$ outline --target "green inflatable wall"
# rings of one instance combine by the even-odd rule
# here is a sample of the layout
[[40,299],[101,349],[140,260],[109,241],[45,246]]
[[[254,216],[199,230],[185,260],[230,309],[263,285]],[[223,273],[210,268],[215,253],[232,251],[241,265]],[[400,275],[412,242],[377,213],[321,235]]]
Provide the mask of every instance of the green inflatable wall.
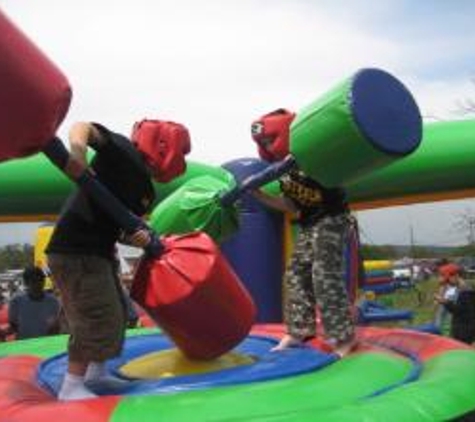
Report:
[[[432,123],[424,125],[424,136],[420,146],[413,154],[403,158],[385,168],[377,170],[347,186],[350,202],[356,205],[361,204],[381,206],[391,205],[391,201],[397,199],[399,203],[418,203],[425,195],[438,200],[451,198],[459,192],[463,195],[474,195],[475,185],[475,120],[463,120]],[[0,221],[22,220],[41,221],[45,215],[55,216],[60,210],[63,202],[72,188],[72,184],[40,154],[33,157],[0,164]],[[198,176],[209,175],[224,181],[232,182],[232,175],[220,167],[190,162],[186,174],[165,185],[157,184],[158,201],[161,201],[189,180]],[[278,193],[274,182],[272,192]]]
[[[73,183],[49,162],[45,155],[39,154],[28,158],[15,160],[0,164],[0,221],[40,221],[46,219],[55,218],[60,211],[63,203],[74,187]],[[231,183],[234,179],[230,173],[219,167],[189,161],[185,174],[166,184],[156,183],[157,203],[161,201],[189,180],[201,175],[210,175],[218,179]]]
[[372,202],[379,206],[395,203],[421,203],[424,198],[431,200],[449,199],[456,197],[458,192],[462,192],[461,197],[475,194],[467,191],[475,188],[475,120],[462,120],[431,123],[424,126],[423,140],[417,151],[413,154],[403,158],[385,168],[375,171],[347,187],[350,202],[371,204]]

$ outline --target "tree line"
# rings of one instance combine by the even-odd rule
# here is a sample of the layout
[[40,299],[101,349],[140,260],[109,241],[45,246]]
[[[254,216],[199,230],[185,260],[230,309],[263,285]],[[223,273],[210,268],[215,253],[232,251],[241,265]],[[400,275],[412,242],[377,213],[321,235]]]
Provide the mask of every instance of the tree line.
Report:
[[34,249],[32,245],[28,244],[12,244],[0,248],[0,272],[10,269],[20,269],[32,264],[34,260]]
[[362,244],[361,251],[363,259],[372,260],[384,259],[395,260],[407,257],[419,259],[434,259],[446,257],[446,258],[468,256],[475,256],[475,244],[468,244],[464,246],[452,247],[411,246],[379,245]]
[[[420,258],[425,258],[429,259],[433,258],[469,256],[475,256],[475,244],[470,244],[459,247],[451,247],[409,246],[379,245],[364,244],[361,246],[362,258],[368,260],[386,259],[393,260],[400,259],[404,257]],[[14,244],[0,247],[0,272],[10,269],[20,269],[32,264],[34,260],[34,249],[32,245],[28,244]]]

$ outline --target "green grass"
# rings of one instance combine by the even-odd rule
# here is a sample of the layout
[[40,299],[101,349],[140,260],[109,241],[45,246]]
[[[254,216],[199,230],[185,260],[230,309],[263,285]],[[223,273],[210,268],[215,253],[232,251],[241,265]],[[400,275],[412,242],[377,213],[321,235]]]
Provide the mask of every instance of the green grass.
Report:
[[435,277],[427,280],[419,282],[414,287],[408,288],[401,288],[392,293],[386,294],[378,294],[376,300],[392,308],[410,310],[414,312],[414,319],[410,322],[406,321],[398,322],[388,322],[383,324],[390,327],[399,326],[416,325],[430,323],[433,319],[436,307],[433,298],[438,289],[438,281]]

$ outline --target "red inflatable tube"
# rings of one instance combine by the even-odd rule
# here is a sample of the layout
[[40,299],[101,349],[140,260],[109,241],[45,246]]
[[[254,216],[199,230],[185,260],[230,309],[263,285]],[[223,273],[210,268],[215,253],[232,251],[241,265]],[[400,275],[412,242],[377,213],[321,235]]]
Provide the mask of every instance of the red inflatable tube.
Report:
[[365,281],[365,285],[385,284],[391,283],[393,281],[393,277],[391,276],[382,276],[380,277],[367,277]]
[[13,158],[30,155],[37,152],[45,146],[55,134],[58,127],[64,118],[68,110],[71,98],[71,90],[67,79],[60,71],[0,10],[0,90],[1,94],[0,111],[0,162]]
[[0,304],[0,324],[1,326],[6,325],[8,325],[8,305],[4,304]]
[[249,332],[255,319],[256,309],[251,297],[246,290],[211,238],[204,233],[198,232],[187,235],[162,238],[166,250],[159,259],[140,261],[131,291],[132,298],[147,311],[160,328],[164,330],[184,354],[193,359],[211,359],[219,356],[230,350],[243,340]]

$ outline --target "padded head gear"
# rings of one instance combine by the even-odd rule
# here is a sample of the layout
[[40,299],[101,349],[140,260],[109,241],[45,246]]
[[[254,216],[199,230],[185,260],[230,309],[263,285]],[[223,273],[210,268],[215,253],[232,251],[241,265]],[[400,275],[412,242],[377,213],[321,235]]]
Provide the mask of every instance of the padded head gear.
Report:
[[253,122],[251,126],[251,131],[253,139],[258,145],[259,156],[263,159],[270,162],[279,161],[285,158],[289,153],[289,145],[290,125],[296,114],[284,109],[278,109],[263,116],[259,119]]
[[175,122],[145,119],[134,124],[131,139],[139,151],[144,155],[148,165],[152,171],[154,179],[160,182],[167,182],[180,175],[185,172],[186,166],[185,155],[189,153],[191,149],[190,135],[186,127]]
[[448,263],[446,264],[441,266],[438,270],[439,275],[442,283],[449,283],[452,278],[460,275],[461,269],[457,264],[453,263]]

